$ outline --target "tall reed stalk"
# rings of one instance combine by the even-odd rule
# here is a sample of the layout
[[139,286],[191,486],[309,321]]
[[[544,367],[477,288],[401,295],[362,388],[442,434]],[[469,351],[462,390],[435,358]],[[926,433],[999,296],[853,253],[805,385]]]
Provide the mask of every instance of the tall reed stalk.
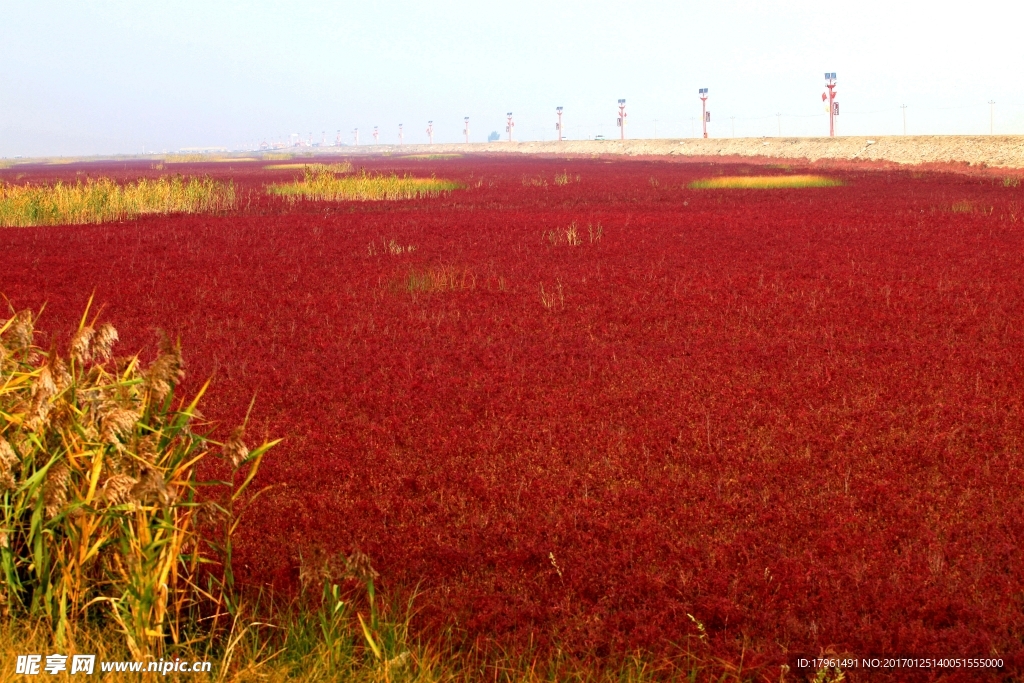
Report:
[[[145,368],[137,357],[113,359],[112,349],[119,336],[112,325],[87,322],[88,307],[65,355],[33,345],[35,317],[25,310],[0,323],[0,603],[5,613],[48,621],[60,646],[72,640],[79,625],[107,622],[120,629],[134,658],[159,657],[168,643],[180,643],[200,612],[216,615],[231,608],[230,536],[239,522],[236,514],[267,450],[278,442],[269,442],[250,452],[239,428],[222,444],[195,432],[198,403],[206,387],[187,403],[174,395],[185,373],[180,349],[166,341],[159,356]],[[223,458],[232,474],[230,482],[209,482],[198,479],[198,466],[212,454]],[[213,486],[200,497],[202,486]]]

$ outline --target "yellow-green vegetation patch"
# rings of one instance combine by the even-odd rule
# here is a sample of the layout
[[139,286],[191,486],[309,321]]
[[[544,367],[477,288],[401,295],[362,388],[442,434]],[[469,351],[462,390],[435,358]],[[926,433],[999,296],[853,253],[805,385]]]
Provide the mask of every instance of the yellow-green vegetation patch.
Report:
[[360,200],[396,200],[435,196],[463,187],[458,183],[450,180],[434,178],[419,178],[404,176],[361,173],[357,175],[338,176],[334,173],[307,169],[301,181],[271,184],[267,188],[268,193],[286,197],[290,199],[307,199],[321,201]]
[[71,184],[59,182],[53,185],[13,185],[0,182],[0,227],[20,227],[51,225],[97,223],[155,213],[199,213],[231,209],[235,204],[235,190],[233,184],[202,178],[185,178],[174,176],[155,179],[141,179],[133,183],[119,184],[109,178],[89,179]]
[[460,158],[464,155],[461,154],[453,153],[447,154],[423,154],[405,155],[400,158],[407,159],[432,160],[438,160]]
[[844,185],[841,180],[824,176],[812,175],[781,175],[777,176],[726,176],[702,179],[690,183],[688,187],[692,189],[767,189],[790,188],[823,187],[830,187]]
[[342,174],[351,172],[353,168],[352,164],[348,162],[340,162],[342,163],[324,164],[286,163],[280,164],[271,164],[263,167],[266,170],[299,170],[297,169],[309,170],[313,172],[322,172]]

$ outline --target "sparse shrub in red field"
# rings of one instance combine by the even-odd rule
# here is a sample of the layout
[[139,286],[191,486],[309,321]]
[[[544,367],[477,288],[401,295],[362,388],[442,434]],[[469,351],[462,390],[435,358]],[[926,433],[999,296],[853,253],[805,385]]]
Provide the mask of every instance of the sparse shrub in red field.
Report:
[[[302,552],[366,552],[392,592],[418,591],[416,624],[428,635],[443,626],[514,648],[530,642],[595,654],[682,646],[769,671],[801,654],[1001,656],[1008,672],[1022,670],[1024,623],[1024,416],[1024,192],[994,177],[918,172],[825,169],[845,186],[779,190],[693,190],[688,183],[712,176],[790,172],[747,165],[642,160],[478,158],[420,160],[393,157],[352,161],[358,169],[453,179],[465,186],[449,195],[401,202],[288,203],[263,195],[261,185],[295,174],[241,165],[197,165],[188,172],[235,179],[239,209],[231,215],[151,217],[110,225],[0,231],[0,289],[20,308],[45,307],[50,329],[68,328],[92,291],[118,329],[155,331],[123,342],[127,348],[155,347],[157,327],[182,340],[193,381],[215,378],[207,415],[232,426],[255,394],[251,434],[287,438],[263,465],[260,482],[272,486],[243,528],[236,565],[249,585],[294,591]],[[108,165],[88,172],[134,178],[156,170]],[[27,173],[36,180],[73,172],[41,168]]]

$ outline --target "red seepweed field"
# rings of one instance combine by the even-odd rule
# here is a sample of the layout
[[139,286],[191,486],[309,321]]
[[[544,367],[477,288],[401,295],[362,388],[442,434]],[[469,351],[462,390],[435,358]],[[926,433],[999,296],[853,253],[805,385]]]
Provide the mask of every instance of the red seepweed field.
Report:
[[[1024,188],[997,175],[846,168],[812,169],[844,185],[785,189],[688,189],[693,181],[724,175],[805,174],[809,169],[669,160],[552,159],[487,156],[436,159],[395,157],[352,159],[357,168],[455,180],[464,187],[437,197],[385,202],[290,202],[263,193],[264,183],[294,179],[295,170],[265,170],[263,162],[194,164],[181,172],[234,180],[240,206],[227,214],[152,216],[114,224],[0,229],[0,289],[17,309],[46,307],[39,328],[71,333],[91,293],[121,334],[120,351],[154,355],[161,329],[182,342],[192,391],[214,378],[203,413],[224,427],[238,424],[255,395],[250,433],[286,439],[264,461],[259,483],[274,487],[256,502],[241,530],[236,566],[246,586],[294,595],[303,559],[358,550],[370,556],[387,593],[416,596],[414,625],[426,635],[453,626],[458,637],[503,648],[555,647],[585,656],[688,648],[772,675],[799,655],[1001,656],[1009,673],[1024,668]],[[2,181],[40,182],[86,175],[132,179],[170,173],[134,162],[0,170]]]

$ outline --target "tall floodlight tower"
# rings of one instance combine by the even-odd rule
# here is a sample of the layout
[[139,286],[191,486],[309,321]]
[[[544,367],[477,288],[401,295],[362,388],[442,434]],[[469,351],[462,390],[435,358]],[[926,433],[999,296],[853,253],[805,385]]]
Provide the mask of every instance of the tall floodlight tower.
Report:
[[372,135],[373,135],[374,140],[374,144],[377,145],[378,143],[379,135],[378,126],[374,126]]
[[341,143],[341,138],[340,129],[338,129],[336,135],[336,137],[334,145],[336,147],[341,146],[342,142]]
[[562,119],[563,107],[561,106],[556,107],[557,116],[558,120],[556,124],[556,129],[558,133],[558,141],[561,142],[563,137],[562,130]]
[[511,143],[513,140],[513,133],[514,125],[513,116],[512,112],[507,112],[507,123],[506,130],[508,133],[508,141]]
[[467,115],[464,119],[464,131],[465,141],[468,145],[469,141],[469,118]]
[[626,119],[627,115],[625,109],[625,99],[619,99],[618,102],[619,116],[618,114],[617,124],[620,129],[620,140],[625,140],[625,133]]
[[398,136],[399,140],[399,146],[403,145],[404,138],[403,133],[403,124],[400,123],[398,127],[399,128],[399,132]]
[[359,141],[358,128],[355,128],[353,132],[355,145],[357,146],[359,145]]
[[703,137],[708,139],[707,124],[710,120],[710,112],[707,111],[706,106],[706,102],[708,98],[708,88],[699,88],[699,95],[702,102],[702,115]]
[[827,96],[824,92],[822,96],[823,101],[828,100],[828,106],[830,129],[830,137],[835,137],[835,118],[838,114],[838,102],[835,101],[836,73],[834,72],[825,73],[826,85],[828,91]]
[[426,130],[427,134],[428,134],[429,144],[433,144],[433,131],[432,120],[428,121],[428,126]]

